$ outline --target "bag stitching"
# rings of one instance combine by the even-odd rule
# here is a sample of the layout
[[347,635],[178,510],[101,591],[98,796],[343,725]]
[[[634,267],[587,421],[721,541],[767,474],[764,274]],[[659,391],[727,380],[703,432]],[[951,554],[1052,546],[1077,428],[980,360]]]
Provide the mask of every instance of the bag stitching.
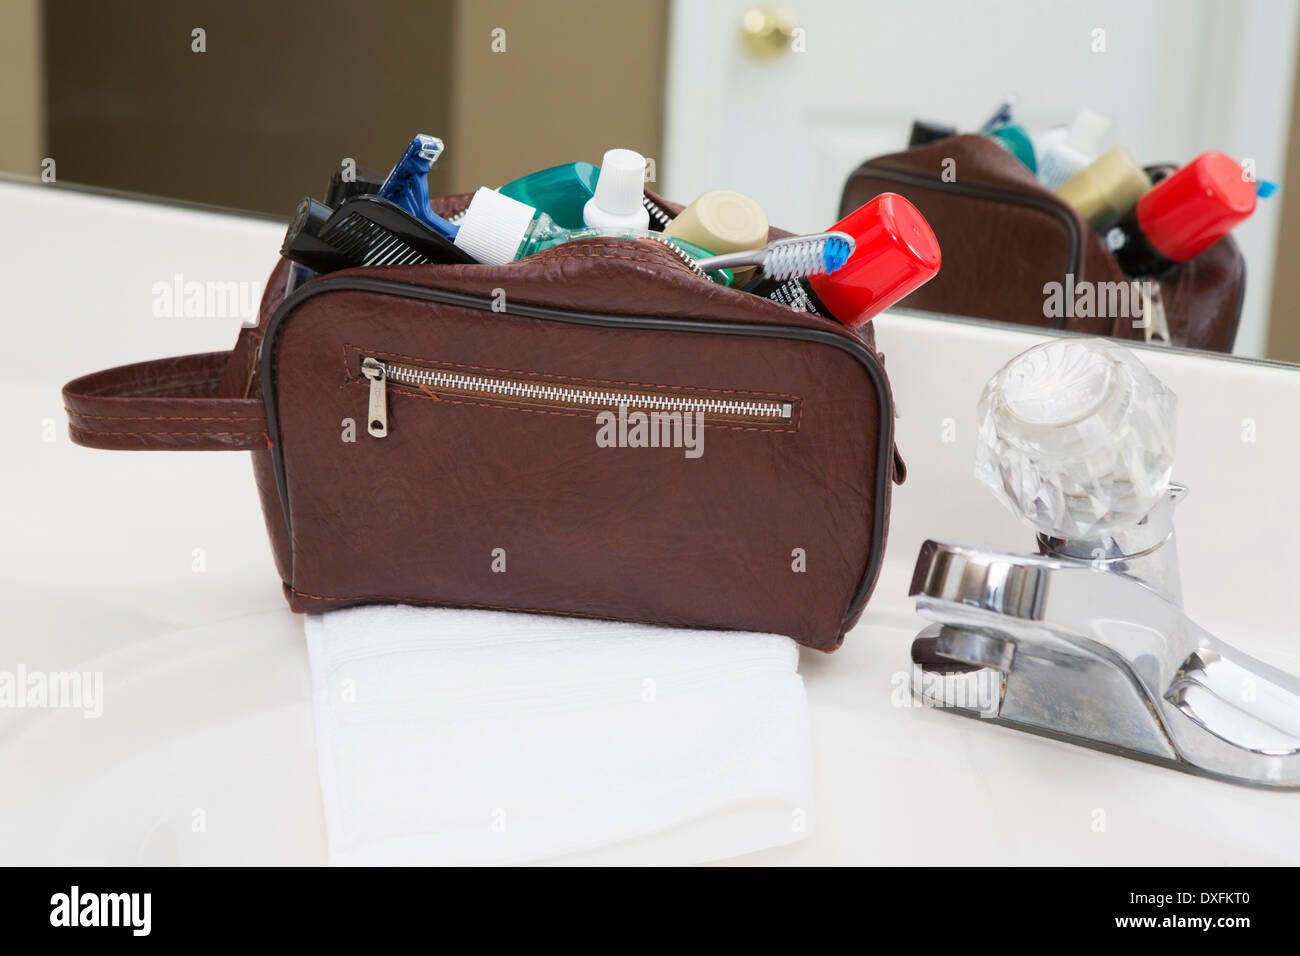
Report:
[[65,411],[72,416],[85,419],[121,421],[163,421],[196,422],[265,422],[265,416],[241,417],[227,417],[223,416],[207,417],[159,416],[141,416],[137,417],[119,416],[93,415],[76,411],[71,408],[65,407]]
[[136,431],[114,432],[83,428],[69,423],[70,430],[89,436],[110,437],[156,437],[160,436],[177,437],[262,437],[270,448],[270,438],[263,432],[252,431],[240,432],[200,431],[189,432],[167,431]]
[[209,375],[203,378],[182,378],[166,377],[155,379],[133,379],[128,382],[109,383],[87,391],[72,394],[90,397],[137,397],[141,392],[154,391],[177,386],[210,385],[220,385],[221,375]]

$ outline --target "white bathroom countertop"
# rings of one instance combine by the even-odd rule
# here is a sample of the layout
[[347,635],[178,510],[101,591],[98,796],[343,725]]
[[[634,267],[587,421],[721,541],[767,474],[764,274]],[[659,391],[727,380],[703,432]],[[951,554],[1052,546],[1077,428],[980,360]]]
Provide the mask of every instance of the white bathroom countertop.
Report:
[[[246,455],[100,452],[71,445],[59,393],[65,381],[89,371],[153,357],[230,348],[240,319],[155,315],[155,284],[174,280],[262,283],[277,255],[284,224],[32,185],[0,183],[0,259],[5,269],[10,371],[0,383],[0,432],[9,451],[0,507],[6,546],[0,559],[0,668],[103,671],[105,712],[95,720],[67,710],[0,709],[0,860],[7,863],[322,863],[326,857],[302,619],[287,610],[273,566]],[[1009,863],[1210,865],[1300,863],[1300,795],[1231,786],[913,706],[904,688],[911,638],[923,626],[906,594],[917,549],[925,537],[1032,550],[1032,538],[972,478],[975,402],[986,378],[1041,335],[896,313],[875,320],[900,411],[898,442],[911,474],[895,494],[887,556],[875,595],[860,624],[833,656],[804,651],[800,660],[813,716],[817,800],[810,834],[798,844],[744,856],[737,862],[775,864],[864,863],[938,865]],[[1290,671],[1300,671],[1300,648],[1286,602],[1300,573],[1300,551],[1287,545],[1299,523],[1300,431],[1294,412],[1300,370],[1162,351],[1142,351],[1142,357],[1181,397],[1177,477],[1193,489],[1176,518],[1187,608],[1201,623],[1242,650]]]

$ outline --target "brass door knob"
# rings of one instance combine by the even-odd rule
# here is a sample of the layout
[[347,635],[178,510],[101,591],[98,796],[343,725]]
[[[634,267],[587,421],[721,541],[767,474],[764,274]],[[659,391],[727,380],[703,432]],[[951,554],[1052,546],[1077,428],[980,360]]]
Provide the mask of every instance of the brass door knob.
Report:
[[752,7],[744,14],[741,25],[742,38],[747,52],[756,59],[772,59],[791,49],[796,24],[791,15],[784,10],[773,7]]

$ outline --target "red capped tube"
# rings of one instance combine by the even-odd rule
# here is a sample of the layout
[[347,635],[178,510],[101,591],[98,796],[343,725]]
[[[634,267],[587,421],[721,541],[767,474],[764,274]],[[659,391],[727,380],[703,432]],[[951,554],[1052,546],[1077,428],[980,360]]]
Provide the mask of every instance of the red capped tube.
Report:
[[847,263],[834,273],[811,276],[785,283],[770,294],[770,298],[832,318],[850,327],[859,327],[918,288],[937,274],[942,263],[939,244],[929,224],[913,204],[899,194],[884,193],[869,201],[830,227],[830,231],[844,232],[854,237],[855,248]]
[[1256,204],[1256,185],[1233,159],[1220,152],[1206,152],[1162,180],[1141,196],[1132,211],[1107,233],[1107,241],[1126,273],[1132,276],[1158,275],[1176,263],[1194,259],[1254,212]]

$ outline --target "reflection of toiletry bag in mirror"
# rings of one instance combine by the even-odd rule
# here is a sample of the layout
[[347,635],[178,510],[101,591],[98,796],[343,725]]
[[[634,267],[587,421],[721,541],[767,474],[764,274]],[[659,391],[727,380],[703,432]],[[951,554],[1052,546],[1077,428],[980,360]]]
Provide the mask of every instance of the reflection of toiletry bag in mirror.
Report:
[[[257,327],[243,330],[233,351],[150,361],[84,376],[64,388],[73,441],[99,449],[250,450],[278,572],[290,607],[301,612],[388,602],[505,609],[786,634],[819,650],[834,650],[860,614],[876,582],[884,547],[892,481],[903,477],[893,449],[894,406],[869,325],[857,330],[701,279],[662,246],[642,239],[577,240],[502,267],[435,264],[357,268],[314,279],[285,294],[291,264],[283,259],[270,278]],[[433,204],[444,215],[457,211],[453,200]]]
[[[1072,207],[1041,185],[1021,163],[989,137],[960,134],[903,152],[868,160],[849,177],[840,209],[849,211],[882,191],[898,192],[913,202],[930,223],[943,250],[944,263],[939,275],[900,303],[915,309],[1138,340],[1147,336],[1140,298],[1119,286],[1129,282],[1100,234],[1092,229]],[[1176,266],[1161,279],[1161,297],[1173,345],[1223,352],[1232,350],[1245,289],[1245,265],[1237,244],[1229,235],[1194,259]]]

